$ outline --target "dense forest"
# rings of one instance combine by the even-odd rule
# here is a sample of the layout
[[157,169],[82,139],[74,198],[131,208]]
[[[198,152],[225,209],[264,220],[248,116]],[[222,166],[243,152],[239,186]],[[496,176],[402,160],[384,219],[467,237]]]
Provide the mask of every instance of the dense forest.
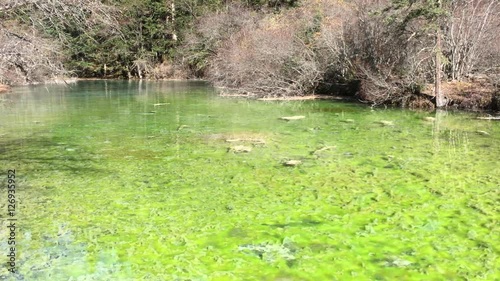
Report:
[[500,109],[500,2],[496,0],[216,0],[14,0],[3,0],[0,5],[0,84],[12,85],[64,80],[68,77],[91,78],[160,79],[182,79],[199,78],[209,80],[224,93],[254,98],[317,95],[349,95],[372,105],[391,104],[408,107],[428,108],[450,106],[471,109]]

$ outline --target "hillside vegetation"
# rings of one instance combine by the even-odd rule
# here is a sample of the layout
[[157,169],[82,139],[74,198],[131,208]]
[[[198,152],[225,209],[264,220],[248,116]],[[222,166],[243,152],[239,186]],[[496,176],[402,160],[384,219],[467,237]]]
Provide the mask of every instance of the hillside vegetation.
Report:
[[8,85],[38,83],[70,76],[89,78],[116,78],[139,79],[198,78],[207,79],[226,93],[255,98],[281,98],[319,94],[351,95],[372,105],[389,104],[411,107],[453,106],[472,109],[481,108],[498,109],[500,77],[500,2],[493,0],[381,0],[332,1],[324,0],[250,0],[246,1],[194,0],[113,0],[105,1],[89,0],[79,1],[7,0],[0,8],[0,83]]

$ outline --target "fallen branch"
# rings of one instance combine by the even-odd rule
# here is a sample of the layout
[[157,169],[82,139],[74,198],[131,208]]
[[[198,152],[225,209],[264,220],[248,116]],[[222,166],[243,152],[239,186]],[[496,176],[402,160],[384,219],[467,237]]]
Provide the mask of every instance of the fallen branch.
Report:
[[477,117],[477,119],[486,120],[500,120],[500,116],[491,116],[487,117]]
[[260,98],[256,100],[263,101],[292,101],[313,100],[342,100],[351,99],[349,98],[339,96],[321,95],[311,95],[307,96],[301,96],[281,97],[274,97]]
[[328,150],[332,150],[336,148],[336,146],[325,146],[323,147],[311,152],[310,154],[313,155],[315,155],[321,152]]
[[281,117],[280,119],[288,121],[303,119],[306,117],[304,116],[291,116],[289,117]]

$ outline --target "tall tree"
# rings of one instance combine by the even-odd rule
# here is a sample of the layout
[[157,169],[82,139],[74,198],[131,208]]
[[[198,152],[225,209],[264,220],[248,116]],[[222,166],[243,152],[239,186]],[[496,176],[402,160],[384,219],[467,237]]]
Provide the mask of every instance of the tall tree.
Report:
[[442,64],[441,59],[443,55],[442,48],[443,20],[447,13],[446,9],[444,9],[443,1],[452,1],[450,0],[392,0],[390,5],[385,11],[390,13],[390,19],[400,25],[401,29],[407,31],[413,26],[413,30],[407,40],[411,40],[420,36],[434,36],[434,83],[435,103],[436,107],[444,107],[447,103],[446,98],[441,90],[441,80]]

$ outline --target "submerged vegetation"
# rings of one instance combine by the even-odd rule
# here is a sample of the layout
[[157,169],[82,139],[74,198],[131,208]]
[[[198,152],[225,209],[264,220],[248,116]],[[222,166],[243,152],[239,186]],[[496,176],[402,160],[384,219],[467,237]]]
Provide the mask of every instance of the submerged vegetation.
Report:
[[[499,116],[438,109],[443,107],[500,110],[500,0],[32,0],[4,0],[0,5],[0,94],[0,113],[0,166],[16,170],[17,229],[15,274],[5,254],[0,255],[0,280],[275,280],[500,280],[499,236],[500,128]],[[1,213],[0,237],[12,236],[6,213]],[[431,112],[381,109],[376,105],[437,109]],[[0,190],[7,194],[8,179],[0,178]],[[372,107],[340,101],[345,99],[362,101]],[[50,82],[61,85],[10,87]],[[208,81],[154,81],[169,79],[202,79]],[[10,241],[1,238],[0,249],[9,249]],[[105,78],[101,80],[82,81],[75,78]],[[0,207],[6,208],[7,200],[1,200]]]
[[234,1],[160,0],[114,0],[102,2],[93,0],[77,1],[72,0],[42,1],[8,0],[0,8],[0,83],[7,84],[35,83],[70,75],[79,77],[159,79],[168,78],[205,78],[227,93],[259,98],[300,96],[318,94],[354,95],[359,99],[373,105],[390,103],[408,107],[452,106],[471,109],[498,109],[500,50],[497,43],[500,39],[500,3],[495,0],[428,1],[364,0],[341,1],[285,0]]
[[[216,97],[213,89],[200,82],[81,81],[71,87],[51,86],[14,89],[15,95],[6,96],[9,107],[0,107],[0,166],[18,169],[20,207],[18,219],[22,224],[17,237],[19,246],[18,273],[14,276],[5,271],[6,256],[2,254],[0,277],[9,280],[358,280],[495,280],[499,278],[498,213],[500,122],[476,119],[476,114],[439,111],[435,113],[374,109],[354,104],[319,101],[289,102],[266,102]],[[236,154],[230,147],[245,146],[250,150]],[[1,239],[0,248],[7,249],[7,240]],[[1,227],[0,236],[6,237],[7,227]],[[286,121],[280,117],[304,116]]]

